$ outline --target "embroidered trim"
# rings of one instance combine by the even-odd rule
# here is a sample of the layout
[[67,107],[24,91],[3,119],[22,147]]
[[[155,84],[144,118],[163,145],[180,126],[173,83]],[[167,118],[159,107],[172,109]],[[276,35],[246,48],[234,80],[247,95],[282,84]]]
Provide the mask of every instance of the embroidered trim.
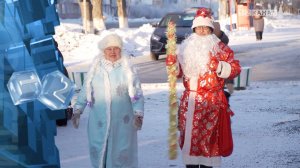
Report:
[[105,88],[108,88],[105,91],[106,110],[107,122],[107,127],[105,137],[106,141],[105,139],[102,150],[100,154],[101,154],[101,156],[99,160],[99,166],[101,166],[103,165],[103,161],[105,156],[105,152],[107,144],[107,140],[110,128],[110,121],[111,115],[110,117],[111,112],[110,114],[111,108],[111,99],[110,86],[110,82],[108,78],[108,72],[104,72],[104,82]]

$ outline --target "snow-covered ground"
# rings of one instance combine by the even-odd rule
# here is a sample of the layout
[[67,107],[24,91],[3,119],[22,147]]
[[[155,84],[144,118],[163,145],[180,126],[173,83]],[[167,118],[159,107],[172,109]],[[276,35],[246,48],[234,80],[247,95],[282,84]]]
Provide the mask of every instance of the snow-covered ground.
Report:
[[[222,168],[300,168],[300,81],[277,81],[251,82],[249,87],[245,90],[235,91],[230,101],[231,107],[236,114],[232,119],[232,126],[235,145],[233,154],[229,157],[223,159]],[[168,160],[168,85],[164,83],[142,84],[145,97],[145,115],[143,128],[139,133],[139,163],[141,168],[147,168],[184,167],[180,154],[179,148],[177,160]],[[131,29],[112,29],[104,31],[101,35],[84,35],[80,33],[80,25],[73,23],[62,21],[62,25],[56,28],[56,33],[55,37],[64,56],[65,60],[65,65],[70,69],[75,68],[82,64],[88,65],[97,52],[96,42],[106,33],[115,32],[121,36],[125,42],[126,52],[134,56],[145,56],[149,55],[149,40],[153,29],[148,23],[139,28]],[[266,30],[262,41],[258,42],[255,39],[255,34],[253,29],[245,31],[239,31],[229,32],[230,41],[230,45],[236,52],[241,53],[261,54],[261,46],[270,46],[270,51],[275,54],[263,59],[271,59],[279,53],[284,54],[276,48],[279,44],[289,46],[300,41],[300,17],[287,15],[266,20]],[[57,131],[56,142],[58,148],[60,152],[61,168],[91,168],[89,160],[87,139],[86,132],[87,118],[88,114],[83,114],[81,119],[80,128],[77,130],[73,128],[70,122],[66,127],[58,127]],[[300,47],[294,47],[295,64],[299,66],[293,66],[296,71],[300,72],[300,58],[299,52]],[[182,92],[183,86],[178,82],[178,96]],[[286,43],[280,44],[283,40]],[[289,39],[287,43],[285,39]]]
[[[232,119],[232,125],[234,140],[234,153],[229,157],[223,159],[223,168],[299,168],[300,162],[300,81],[290,81],[286,82],[257,82],[253,83],[245,90],[235,91],[230,101],[231,107],[235,113]],[[179,157],[175,160],[168,160],[168,84],[144,84],[143,87],[145,98],[145,115],[143,128],[139,133],[138,141],[139,145],[139,164],[141,168],[160,168],[173,167],[184,168],[178,147]],[[60,152],[61,164],[62,168],[90,168],[86,130],[88,114],[83,114],[80,125],[78,130],[72,127],[71,122],[65,127],[58,127],[56,139],[57,146]],[[179,95],[183,88],[182,84],[178,84]]]

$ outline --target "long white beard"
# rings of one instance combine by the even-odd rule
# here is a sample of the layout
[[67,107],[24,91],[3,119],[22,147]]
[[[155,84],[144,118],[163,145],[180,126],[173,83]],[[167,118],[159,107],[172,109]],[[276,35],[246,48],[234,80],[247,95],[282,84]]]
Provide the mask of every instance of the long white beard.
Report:
[[219,51],[219,49],[218,44],[220,40],[214,35],[200,36],[195,33],[194,33],[188,37],[181,45],[179,49],[179,51],[178,58],[182,68],[184,75],[189,78],[194,77],[198,77],[204,75],[207,71],[208,73],[208,64],[210,60],[210,57],[209,52],[210,52],[214,55],[215,53]]

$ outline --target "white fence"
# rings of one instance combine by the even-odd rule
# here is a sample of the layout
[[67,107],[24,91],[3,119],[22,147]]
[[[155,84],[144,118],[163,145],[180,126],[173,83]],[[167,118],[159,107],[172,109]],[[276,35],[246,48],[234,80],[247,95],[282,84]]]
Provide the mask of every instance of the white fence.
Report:
[[[240,75],[235,78],[234,79],[234,85],[235,89],[239,90],[246,89],[247,86],[250,86],[251,68],[252,67],[243,67],[242,66]],[[77,90],[80,89],[83,84],[85,78],[87,74],[87,72],[83,72],[77,71],[75,72],[70,72],[69,75],[70,79],[76,84],[76,88]]]
[[242,66],[240,75],[235,78],[234,79],[234,85],[235,89],[239,90],[244,89],[246,89],[247,86],[250,86],[250,80],[251,74],[252,70],[251,72],[251,67],[243,67]]
[[85,77],[86,79],[87,72],[83,72],[78,71],[74,72],[69,72],[69,76],[71,80],[75,83],[76,86],[76,90],[79,90],[83,84],[84,82]]

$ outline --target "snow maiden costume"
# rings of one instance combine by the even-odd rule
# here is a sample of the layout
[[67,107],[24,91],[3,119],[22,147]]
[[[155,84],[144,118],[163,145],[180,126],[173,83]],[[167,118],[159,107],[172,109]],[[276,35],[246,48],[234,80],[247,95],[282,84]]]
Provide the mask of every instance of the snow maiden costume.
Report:
[[[138,168],[137,147],[137,131],[138,129],[134,123],[134,118],[137,116],[143,116],[144,106],[144,99],[139,80],[135,71],[131,65],[130,65],[126,56],[122,55],[120,59],[113,63],[105,59],[102,51],[100,56],[96,56],[95,60],[94,60],[86,80],[78,97],[75,108],[78,109],[90,108],[88,123],[88,134],[90,157],[91,162],[94,168],[115,168],[119,167],[126,168]],[[103,40],[99,45],[99,47],[107,46],[109,45],[107,41]],[[121,39],[114,39],[116,37],[110,37],[110,39],[118,40],[116,44],[122,48],[122,42],[118,41]]]
[[[221,158],[218,143],[219,130],[218,132],[219,116],[220,112],[231,112],[223,91],[224,83],[224,79],[228,78],[232,79],[240,73],[240,68],[239,61],[234,59],[233,51],[223,43],[213,34],[202,36],[193,33],[181,45],[178,52],[178,59],[184,75],[183,78],[183,84],[185,88],[180,101],[178,120],[178,125],[180,133],[179,144],[182,151],[183,160],[184,164],[189,165],[221,166]],[[204,22],[199,22],[195,19],[196,26],[202,26]],[[210,23],[205,25],[203,26],[209,26],[212,24]],[[211,68],[212,66],[216,67],[213,71]]]

